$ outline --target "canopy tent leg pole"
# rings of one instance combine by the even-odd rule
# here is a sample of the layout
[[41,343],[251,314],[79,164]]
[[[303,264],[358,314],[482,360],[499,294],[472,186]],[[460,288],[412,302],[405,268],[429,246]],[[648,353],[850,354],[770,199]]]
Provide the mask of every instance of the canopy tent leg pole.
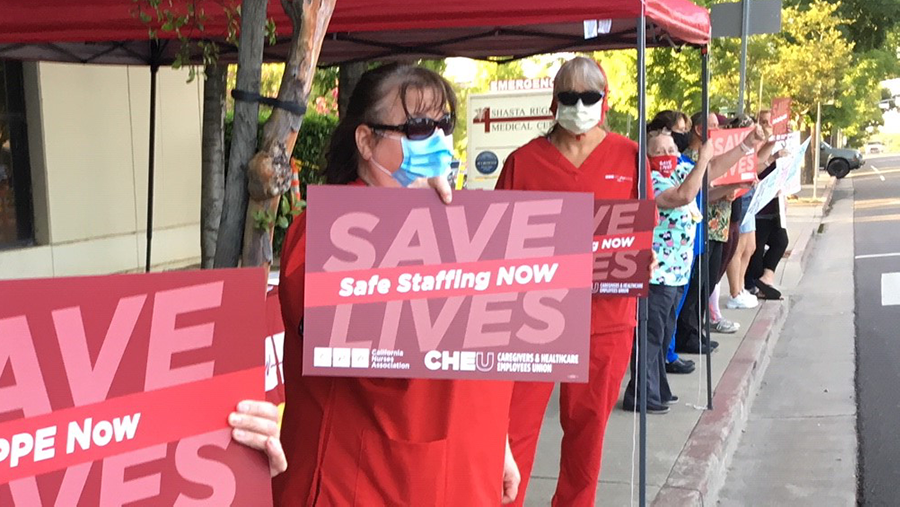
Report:
[[[709,197],[709,181],[708,172],[704,175],[703,184],[703,223],[701,240],[704,246],[701,256],[701,281],[706,281],[701,287],[700,295],[701,299],[700,304],[708,307],[710,295],[710,277],[708,261],[709,244],[707,227],[708,221]],[[708,46],[702,46],[701,51],[702,73],[702,106],[703,142],[708,141],[709,97],[709,61]],[[707,382],[707,410],[713,410],[713,397],[711,363],[712,352],[710,347],[711,337],[710,312],[708,308],[706,312],[700,312],[705,316],[702,321],[703,331],[700,342],[702,347],[704,335],[706,340],[705,353],[707,364],[706,372]]]
[[150,97],[149,120],[149,143],[148,166],[147,212],[146,237],[146,251],[145,272],[149,273],[151,270],[151,249],[153,226],[153,217],[155,154],[156,114],[157,98],[157,77],[159,66],[155,61],[150,67]]
[[[647,487],[647,402],[648,380],[647,324],[648,318],[648,301],[646,296],[638,300],[638,354],[640,424],[639,479],[639,506],[643,507],[647,505],[646,491]],[[638,20],[637,33],[638,107],[638,140],[639,146],[638,169],[638,198],[647,199],[647,183],[646,172],[647,166],[646,65],[646,18],[645,7],[642,1],[641,8],[641,15]]]

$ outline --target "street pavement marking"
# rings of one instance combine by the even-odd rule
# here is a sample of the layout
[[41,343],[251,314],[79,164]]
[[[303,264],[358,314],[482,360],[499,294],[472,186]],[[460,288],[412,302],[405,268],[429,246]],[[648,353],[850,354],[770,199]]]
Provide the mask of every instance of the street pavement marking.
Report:
[[859,255],[855,256],[855,259],[884,258],[887,257],[896,257],[900,256],[900,252],[893,253],[869,254]]
[[889,306],[900,305],[900,272],[895,272],[891,273],[882,273],[881,286],[882,306]]
[[885,177],[882,175],[878,169],[878,168],[873,165],[870,165],[871,169],[876,172],[881,180],[882,181],[886,181]]

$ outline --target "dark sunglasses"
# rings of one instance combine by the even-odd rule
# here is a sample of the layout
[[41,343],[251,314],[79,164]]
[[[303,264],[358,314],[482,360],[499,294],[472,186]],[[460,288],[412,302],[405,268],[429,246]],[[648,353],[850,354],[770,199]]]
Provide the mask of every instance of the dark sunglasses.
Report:
[[455,125],[455,118],[450,114],[446,114],[439,120],[434,120],[430,118],[408,118],[404,124],[398,125],[392,125],[368,123],[366,125],[376,130],[385,130],[401,132],[410,140],[420,140],[428,138],[434,133],[436,129],[441,129],[445,135],[449,135],[453,132]]
[[559,103],[568,106],[573,106],[577,104],[580,99],[584,105],[588,106],[593,105],[603,99],[604,93],[596,91],[577,92],[569,91],[565,91],[557,93],[557,99]]

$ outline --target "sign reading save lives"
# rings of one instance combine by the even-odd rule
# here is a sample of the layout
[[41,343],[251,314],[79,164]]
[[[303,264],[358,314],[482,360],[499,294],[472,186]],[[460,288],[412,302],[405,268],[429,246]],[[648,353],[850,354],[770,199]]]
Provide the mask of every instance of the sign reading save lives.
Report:
[[639,297],[649,294],[649,266],[652,260],[652,237],[657,212],[655,202],[650,200],[597,200],[594,204],[594,239],[593,243],[594,263],[592,292],[597,295]]
[[241,399],[263,399],[263,329],[265,278],[262,270],[211,270],[204,271],[0,282],[0,505],[28,507],[44,505],[175,505],[192,502],[213,505],[256,505],[269,494],[271,484],[265,455],[232,441],[226,418]]
[[[750,154],[742,156],[736,164],[730,168],[728,172],[711,182],[711,186],[720,186],[745,182],[751,182],[757,180],[757,155],[755,151]],[[713,157],[721,155],[741,145],[744,139],[753,131],[755,127],[744,127],[746,128],[718,129],[710,129],[709,134],[709,141],[713,147]]]
[[432,190],[389,189],[337,186],[309,187],[304,330],[304,375],[413,378],[489,379],[587,382],[592,259],[591,226],[592,197],[587,193],[507,192],[455,192],[452,206],[443,205]]

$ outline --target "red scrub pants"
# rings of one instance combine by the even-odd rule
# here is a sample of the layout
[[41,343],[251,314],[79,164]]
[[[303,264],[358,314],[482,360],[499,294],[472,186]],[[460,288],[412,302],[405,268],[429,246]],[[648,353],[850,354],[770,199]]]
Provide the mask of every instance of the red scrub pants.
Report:
[[[552,505],[562,507],[593,506],[600,472],[603,441],[608,420],[617,401],[624,376],[628,367],[634,339],[634,328],[591,336],[590,350],[589,383],[562,383],[560,389],[560,420],[563,431],[559,477]],[[510,410],[509,436],[511,447],[522,477],[517,500],[513,505],[522,507],[533,466],[541,425],[554,385],[546,382],[517,382],[514,388]]]

